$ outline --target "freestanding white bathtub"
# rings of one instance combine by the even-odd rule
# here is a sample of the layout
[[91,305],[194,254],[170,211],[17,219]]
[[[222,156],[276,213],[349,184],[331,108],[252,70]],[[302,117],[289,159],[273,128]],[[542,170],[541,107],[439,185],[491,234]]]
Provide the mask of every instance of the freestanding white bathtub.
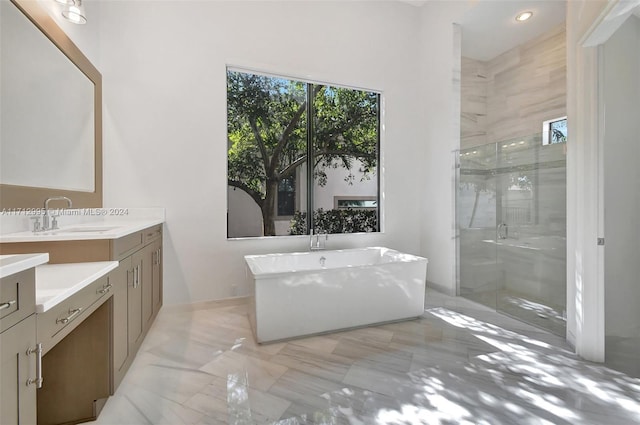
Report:
[[244,256],[253,297],[250,317],[256,339],[260,343],[280,340],[343,329],[413,318],[423,315],[424,309],[427,259],[381,247],[370,248]]

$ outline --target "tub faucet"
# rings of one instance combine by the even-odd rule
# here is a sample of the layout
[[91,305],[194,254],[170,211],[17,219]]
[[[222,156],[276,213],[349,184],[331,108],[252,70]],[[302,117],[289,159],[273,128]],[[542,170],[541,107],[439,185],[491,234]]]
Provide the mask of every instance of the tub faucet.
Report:
[[49,213],[49,201],[67,201],[67,208],[72,208],[72,203],[71,199],[65,196],[57,196],[55,197],[51,197],[47,198],[44,202],[44,206],[43,221],[42,226],[40,229],[41,231],[54,230],[58,228],[56,216],[54,216],[51,225],[49,221],[50,218]]
[[[328,233],[321,231],[316,231],[314,236],[314,229],[310,229],[310,250],[312,251],[321,250],[325,250],[325,244],[328,239]],[[324,234],[324,240],[322,240],[321,235]],[[315,235],[315,241],[313,240]]]

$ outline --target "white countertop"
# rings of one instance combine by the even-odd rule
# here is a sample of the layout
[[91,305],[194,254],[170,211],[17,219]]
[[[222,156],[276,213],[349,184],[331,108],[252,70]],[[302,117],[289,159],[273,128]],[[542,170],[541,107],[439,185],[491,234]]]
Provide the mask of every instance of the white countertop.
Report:
[[36,253],[33,254],[0,255],[0,278],[12,275],[23,271],[33,267],[39,266],[48,262],[49,260],[49,253]]
[[101,221],[64,226],[57,230],[35,233],[31,231],[25,231],[0,235],[0,243],[34,242],[53,241],[87,240],[104,239],[117,239],[127,235],[164,222],[163,218],[148,219]]
[[49,264],[41,265],[36,268],[36,313],[44,313],[50,309],[101,277],[105,275],[110,271],[118,267],[119,261],[105,261],[103,262],[93,262],[62,264]]

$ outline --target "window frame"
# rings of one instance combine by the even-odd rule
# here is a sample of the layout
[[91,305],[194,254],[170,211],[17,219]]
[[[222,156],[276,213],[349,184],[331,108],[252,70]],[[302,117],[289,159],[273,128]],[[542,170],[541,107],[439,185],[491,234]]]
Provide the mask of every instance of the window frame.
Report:
[[565,143],[567,142],[554,142],[551,135],[552,129],[553,124],[563,121],[567,121],[567,116],[562,116],[564,117],[560,117],[544,121],[542,127],[542,145],[549,145],[554,144]]
[[287,214],[283,215],[279,214],[279,207],[280,195],[281,191],[279,189],[276,194],[275,203],[276,207],[275,216],[276,220],[284,221],[287,220],[291,220],[294,216],[296,210],[299,210],[300,204],[299,196],[297,196],[297,190],[299,187],[298,180],[299,180],[298,176],[299,172],[297,171],[289,177],[293,177],[294,183],[294,214]]
[[[225,87],[227,86],[229,72],[236,72],[247,73],[265,77],[286,79],[307,84],[307,116],[312,116],[309,110],[313,111],[312,92],[309,87],[315,85],[321,85],[345,89],[369,92],[377,94],[376,147],[377,159],[375,172],[376,186],[376,196],[363,196],[369,200],[377,200],[376,212],[377,230],[373,232],[335,233],[337,234],[352,235],[374,233],[384,234],[384,225],[383,221],[384,215],[383,188],[384,182],[383,151],[384,127],[382,123],[384,115],[384,91],[380,89],[374,89],[361,86],[341,83],[329,82],[319,79],[312,79],[301,77],[286,73],[266,71],[246,66],[226,65],[225,70]],[[229,237],[229,196],[226,197],[226,213],[227,240],[241,240],[260,239],[278,237],[308,237],[313,226],[313,186],[315,182],[313,175],[313,143],[307,143],[307,149],[312,153],[308,155],[307,166],[307,177],[306,182],[301,182],[298,175],[296,175],[296,185],[301,188],[306,183],[308,188],[306,195],[307,201],[305,206],[307,211],[307,233],[303,235],[272,235]],[[274,216],[277,221],[282,221],[295,217],[289,215],[283,216],[278,214],[277,208],[278,194],[276,194],[276,209]],[[228,178],[229,169],[228,146],[225,142],[225,178]],[[225,88],[225,134],[229,120],[227,98],[228,92]],[[302,210],[300,199],[296,196],[295,204],[296,210]],[[312,119],[307,119],[307,131],[312,130]],[[353,196],[347,196],[344,198],[353,199],[358,198]],[[334,208],[339,209],[335,206],[337,202],[334,198]],[[369,208],[359,208],[357,209],[369,210]]]
[[378,205],[374,208],[379,208],[379,198],[372,196],[350,196],[346,195],[340,196],[334,195],[334,209],[338,210],[339,209],[343,209],[366,210],[371,210],[375,207],[339,207],[339,201],[347,200],[362,201],[377,201]]

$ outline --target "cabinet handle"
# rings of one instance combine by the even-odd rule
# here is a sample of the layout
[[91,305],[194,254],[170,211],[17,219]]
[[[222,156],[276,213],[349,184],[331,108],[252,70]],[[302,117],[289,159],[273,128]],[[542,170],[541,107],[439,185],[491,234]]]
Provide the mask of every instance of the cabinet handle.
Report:
[[26,383],[27,386],[34,384],[36,385],[36,388],[42,388],[43,381],[42,372],[42,354],[43,352],[41,343],[38,343],[34,349],[29,348],[26,354],[30,355],[35,353],[37,355],[36,360],[36,379],[28,379]]
[[105,293],[109,292],[109,291],[112,287],[113,286],[109,283],[105,284],[102,289],[97,290],[97,293],[101,294],[105,294]]
[[56,323],[58,324],[59,323],[66,324],[82,311],[82,308],[77,308],[73,309],[69,309],[69,316],[66,317],[62,319],[56,319]]
[[160,261],[161,255],[161,250],[160,248],[156,251],[156,255],[157,265],[160,265],[161,263],[161,259]]
[[133,272],[133,288],[137,288],[138,287],[140,282],[139,279],[139,265],[138,265],[134,267]]
[[16,300],[13,300],[0,304],[0,310],[3,310],[9,308],[14,304],[16,303]]

